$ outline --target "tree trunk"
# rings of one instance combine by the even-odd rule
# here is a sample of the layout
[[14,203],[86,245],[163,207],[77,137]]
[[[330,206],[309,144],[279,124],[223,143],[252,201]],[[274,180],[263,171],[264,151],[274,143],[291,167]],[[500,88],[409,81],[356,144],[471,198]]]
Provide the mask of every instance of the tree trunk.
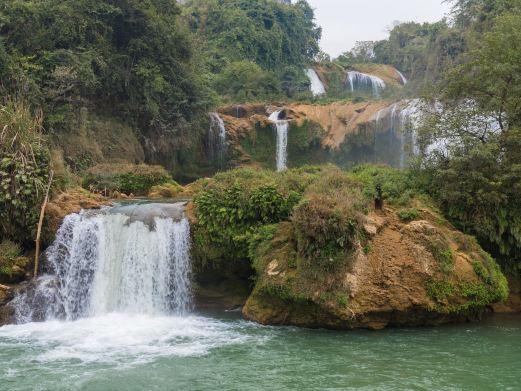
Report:
[[50,172],[48,185],[46,190],[46,194],[43,202],[41,208],[39,221],[37,229],[37,233],[35,241],[36,246],[35,251],[34,267],[33,278],[37,278],[39,264],[40,246],[40,241],[41,231],[45,214],[45,212],[49,198],[49,194],[52,183],[54,172],[51,170]]

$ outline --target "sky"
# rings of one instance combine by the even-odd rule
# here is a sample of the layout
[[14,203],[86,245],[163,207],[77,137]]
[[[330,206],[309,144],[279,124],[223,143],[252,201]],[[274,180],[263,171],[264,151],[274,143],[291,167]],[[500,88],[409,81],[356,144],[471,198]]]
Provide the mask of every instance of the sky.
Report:
[[389,27],[392,27],[394,21],[407,22],[411,21],[422,22],[432,22],[439,21],[451,9],[449,4],[443,4],[441,0],[307,0],[314,9],[317,22],[323,29],[321,45],[322,50],[334,57],[352,48],[357,41],[380,40],[388,36]]

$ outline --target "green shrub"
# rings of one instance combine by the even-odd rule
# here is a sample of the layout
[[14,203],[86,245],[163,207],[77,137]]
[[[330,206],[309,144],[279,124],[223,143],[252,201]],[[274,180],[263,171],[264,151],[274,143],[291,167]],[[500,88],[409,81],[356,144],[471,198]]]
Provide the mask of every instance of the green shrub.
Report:
[[381,187],[384,199],[391,204],[401,206],[408,206],[413,197],[422,194],[418,189],[416,181],[413,175],[408,170],[399,170],[384,166],[367,165],[363,165],[354,168],[349,175],[363,184],[363,193],[366,198],[372,200],[376,197],[376,190],[377,186]]
[[42,118],[40,114],[34,115],[24,101],[9,101],[0,106],[0,237],[10,238],[22,242],[26,242],[33,238],[33,232],[36,228],[39,214],[39,206],[43,199],[48,178],[49,166],[49,155],[42,133]]
[[454,295],[456,290],[454,286],[451,282],[442,281],[429,280],[426,285],[427,293],[430,298],[438,302],[442,302]]
[[403,209],[398,212],[398,216],[402,222],[410,222],[416,220],[420,217],[420,213],[417,209],[411,208],[413,209]]
[[348,306],[348,298],[345,294],[339,293],[337,293],[336,298],[336,299],[338,306],[344,308]]
[[[440,280],[429,280],[426,285],[427,295],[440,304],[455,298],[458,304],[450,304],[447,308],[439,307],[450,313],[461,313],[483,309],[487,305],[505,300],[509,295],[508,283],[501,271],[497,263],[486,253],[481,253],[482,261],[477,261],[473,262],[473,267],[474,271],[479,278],[480,282],[468,281],[462,282],[455,284],[451,282]],[[460,298],[465,298],[466,302],[462,303]]]
[[362,196],[360,183],[352,180],[339,170],[330,170],[309,187],[304,198],[294,210],[291,220],[295,230],[295,234],[299,253],[312,263],[325,267],[333,267],[345,259],[345,254],[354,248],[362,237],[361,220],[366,207]]
[[29,262],[27,258],[21,256],[22,251],[21,247],[17,244],[8,240],[5,240],[0,243],[0,282],[16,282],[23,279],[25,276],[24,268]]
[[172,182],[172,178],[164,168],[160,166],[137,165],[125,164],[102,164],[93,167],[86,172],[83,183],[84,187],[94,191],[103,192],[110,194],[116,192],[127,194],[142,195],[147,195],[152,187]]
[[184,188],[175,181],[171,181],[160,185],[156,185],[151,188],[148,195],[149,198],[173,198],[177,196]]
[[263,226],[277,223],[289,219],[294,206],[299,202],[310,178],[316,174],[300,170],[291,170],[285,173],[275,173],[270,171],[247,169],[240,169],[216,175],[213,180],[207,183],[196,194],[194,198],[195,210],[199,229],[197,230],[199,242],[219,248],[223,256],[238,260],[247,258],[250,238]]
[[440,246],[437,242],[431,246],[431,252],[433,256],[439,264],[442,271],[448,273],[452,271],[454,267],[454,256],[452,250],[449,248],[440,247]]

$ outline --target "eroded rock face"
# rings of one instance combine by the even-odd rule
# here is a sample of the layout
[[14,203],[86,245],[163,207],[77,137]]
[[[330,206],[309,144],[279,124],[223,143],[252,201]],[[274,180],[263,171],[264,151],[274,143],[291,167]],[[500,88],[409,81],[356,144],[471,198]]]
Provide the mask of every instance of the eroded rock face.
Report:
[[410,326],[433,325],[472,319],[480,316],[489,304],[506,297],[508,289],[505,279],[492,259],[470,238],[457,231],[427,210],[422,211],[419,220],[407,223],[401,222],[394,210],[386,209],[384,213],[370,215],[364,226],[369,240],[347,255],[342,265],[328,270],[320,270],[300,257],[294,246],[294,236],[288,223],[282,224],[277,237],[262,258],[265,268],[243,310],[244,315],[249,319],[265,324],[352,329],[357,328],[380,329],[390,326]]
[[14,298],[14,293],[13,289],[9,287],[4,285],[0,285],[0,327],[4,325],[8,324],[12,322],[12,318],[14,314],[14,309],[6,305]]
[[78,187],[69,189],[65,192],[59,194],[52,199],[47,206],[46,216],[48,236],[47,241],[49,244],[53,239],[54,233],[56,233],[63,220],[67,215],[78,212],[83,209],[97,209],[103,206],[111,203],[111,201],[100,195],[89,192],[81,188]]

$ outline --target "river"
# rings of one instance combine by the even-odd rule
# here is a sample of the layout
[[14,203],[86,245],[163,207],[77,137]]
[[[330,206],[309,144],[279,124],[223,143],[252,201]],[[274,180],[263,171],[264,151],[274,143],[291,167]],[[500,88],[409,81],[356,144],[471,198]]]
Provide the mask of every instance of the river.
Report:
[[52,321],[0,327],[0,390],[274,390],[518,390],[521,379],[521,317],[496,316],[480,323],[430,328],[392,329],[381,331],[363,331],[341,332],[280,327],[265,327],[245,321],[237,314],[223,314],[159,317],[141,315],[111,314],[69,322]]

